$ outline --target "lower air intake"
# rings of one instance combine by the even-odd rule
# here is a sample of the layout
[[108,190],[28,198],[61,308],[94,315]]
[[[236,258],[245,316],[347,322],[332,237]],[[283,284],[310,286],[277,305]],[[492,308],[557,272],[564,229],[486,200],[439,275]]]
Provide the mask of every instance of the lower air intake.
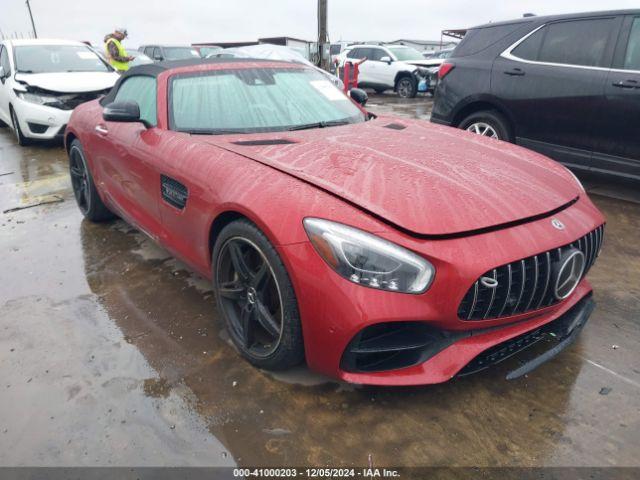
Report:
[[369,326],[359,332],[349,344],[343,355],[341,366],[343,370],[351,372],[377,372],[404,368],[421,363],[453,343],[459,337],[455,334],[435,329],[422,322],[388,322]]

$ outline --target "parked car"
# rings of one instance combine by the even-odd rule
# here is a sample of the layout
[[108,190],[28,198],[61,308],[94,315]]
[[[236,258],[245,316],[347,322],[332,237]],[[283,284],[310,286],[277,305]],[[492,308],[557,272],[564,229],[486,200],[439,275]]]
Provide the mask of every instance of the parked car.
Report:
[[201,58],[200,54],[196,48],[191,46],[171,45],[143,45],[137,48],[155,62],[158,62],[172,60],[179,60],[197,58]]
[[338,64],[342,67],[347,60],[357,61],[366,58],[366,62],[359,65],[359,72],[358,85],[364,88],[373,88],[377,93],[381,93],[392,88],[401,98],[414,98],[419,91],[425,92],[431,89],[430,73],[427,69],[425,60],[421,53],[410,47],[399,45],[371,45],[353,45],[345,49],[338,57]]
[[202,58],[207,58],[208,56],[222,52],[224,50],[223,47],[217,46],[199,46],[195,47],[192,47],[196,49]]
[[591,287],[585,278],[602,245],[604,219],[573,174],[561,165],[529,150],[422,121],[371,115],[336,88],[319,71],[297,63],[233,58],[147,65],[129,69],[106,97],[75,109],[66,132],[72,184],[81,213],[90,221],[103,221],[118,215],[155,239],[212,282],[218,311],[238,352],[251,363],[265,369],[286,369],[305,360],[312,369],[350,382],[389,385],[437,383],[481,369],[541,340],[554,347],[510,374],[523,375],[573,342],[592,311]]
[[444,61],[446,59],[450,57],[454,49],[450,48],[448,49],[443,49],[435,51],[423,52],[422,54],[425,60],[425,66],[433,67],[441,65]]
[[470,29],[451,57],[441,66],[432,121],[461,128],[488,136],[517,143],[547,155],[577,170],[603,173],[640,181],[640,137],[637,126],[640,115],[640,9],[542,17],[529,17],[507,22],[490,24]]
[[73,109],[81,103],[95,99],[109,91],[119,77],[113,68],[84,43],[62,40],[6,40],[0,43],[0,123],[11,126],[20,145],[25,145],[34,140],[50,140],[62,135]]
[[154,63],[154,61],[148,56],[140,51],[132,50],[127,53],[134,59],[129,63],[129,67]]
[[222,49],[218,52],[211,53],[208,58],[253,58],[275,60],[289,61],[303,64],[315,69],[333,83],[337,87],[342,90],[344,87],[342,80],[330,73],[316,66],[308,60],[298,51],[286,46],[267,44],[261,44],[243,47],[237,47]]

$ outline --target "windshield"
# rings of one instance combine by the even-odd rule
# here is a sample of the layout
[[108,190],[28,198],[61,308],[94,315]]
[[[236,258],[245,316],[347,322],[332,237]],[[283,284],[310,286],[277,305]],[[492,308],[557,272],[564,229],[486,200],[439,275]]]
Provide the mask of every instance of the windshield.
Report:
[[358,108],[322,74],[308,68],[250,68],[208,72],[203,74],[174,77],[171,82],[170,101],[171,128],[175,130],[196,133],[246,133],[290,130],[330,126],[338,124],[364,122],[365,114]]
[[177,60],[195,58],[200,58],[200,54],[195,49],[188,47],[164,47],[165,59],[168,60]]
[[102,61],[96,53],[86,46],[64,45],[31,45],[27,46],[19,46],[15,47],[15,59],[17,72],[28,73],[80,72],[107,72],[111,71],[104,61]]
[[412,48],[408,47],[387,47],[399,61],[403,61],[420,60],[425,59],[420,52]]

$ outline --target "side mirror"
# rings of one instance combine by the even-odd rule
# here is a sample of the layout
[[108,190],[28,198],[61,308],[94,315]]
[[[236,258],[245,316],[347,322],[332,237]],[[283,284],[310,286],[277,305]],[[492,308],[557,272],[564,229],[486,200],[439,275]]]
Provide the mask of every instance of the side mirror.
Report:
[[158,62],[163,60],[162,56],[160,55],[154,55],[154,57],[153,57],[155,61],[159,61]]
[[124,101],[122,102],[113,102],[105,106],[103,113],[103,118],[105,121],[120,122],[141,122],[147,124],[140,119],[140,112],[139,105],[134,101]]
[[350,97],[357,103],[364,107],[368,100],[368,95],[364,90],[357,88],[352,88],[349,92]]
[[0,80],[4,85],[4,82],[7,76],[7,74],[5,71],[3,66],[0,66]]
[[388,56],[384,56],[380,58],[380,61],[383,62],[390,64],[392,63],[392,61],[391,57]]

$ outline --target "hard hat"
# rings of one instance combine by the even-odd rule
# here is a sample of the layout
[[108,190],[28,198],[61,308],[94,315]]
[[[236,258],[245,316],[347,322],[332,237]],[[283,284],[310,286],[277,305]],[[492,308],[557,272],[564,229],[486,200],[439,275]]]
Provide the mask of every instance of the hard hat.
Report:
[[119,27],[121,28],[115,28],[115,32],[123,34],[125,37],[128,36],[128,33],[126,28]]

